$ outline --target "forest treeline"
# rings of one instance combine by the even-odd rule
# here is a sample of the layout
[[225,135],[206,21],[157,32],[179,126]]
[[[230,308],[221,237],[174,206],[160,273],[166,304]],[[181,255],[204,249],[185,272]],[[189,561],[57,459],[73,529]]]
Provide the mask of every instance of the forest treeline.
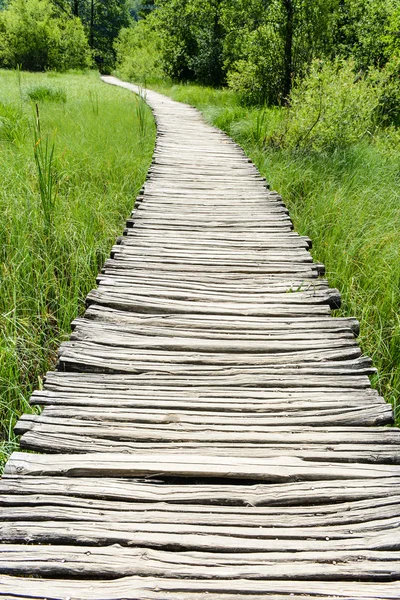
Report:
[[128,27],[137,14],[135,2],[128,0],[0,0],[0,67],[37,71],[53,70],[58,71],[66,71],[72,69],[84,69],[96,66],[103,72],[111,72],[115,65],[114,41],[123,27]]
[[130,77],[150,81],[166,75],[178,81],[192,81],[215,86],[227,85],[241,94],[247,102],[277,104],[286,102],[294,83],[308,74],[313,60],[353,60],[354,70],[361,78],[371,69],[385,69],[387,78],[397,79],[399,75],[400,25],[400,3],[396,0],[157,0],[154,7],[138,13],[141,20],[132,27],[121,32],[117,44],[119,67]]

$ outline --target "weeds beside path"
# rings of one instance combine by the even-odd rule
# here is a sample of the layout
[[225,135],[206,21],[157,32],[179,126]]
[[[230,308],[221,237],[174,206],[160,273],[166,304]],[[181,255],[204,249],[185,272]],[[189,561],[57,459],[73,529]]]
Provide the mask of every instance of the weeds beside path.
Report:
[[297,231],[312,238],[314,259],[325,263],[330,286],[339,288],[342,294],[342,309],[335,314],[346,316],[356,316],[361,324],[360,344],[365,354],[371,356],[379,374],[373,378],[373,384],[394,406],[399,421],[398,401],[400,394],[400,150],[395,132],[382,130],[377,136],[353,145],[347,149],[329,154],[274,149],[264,143],[282,117],[282,109],[248,108],[241,106],[233,92],[191,85],[177,85],[156,88],[175,99],[195,106],[203,112],[208,121],[225,131],[242,146],[274,189],[281,193],[289,209]]
[[83,311],[85,295],[95,286],[95,278],[133,206],[136,195],[143,182],[151,160],[156,131],[149,108],[139,121],[135,96],[127,91],[104,85],[96,73],[61,75],[0,71],[0,413],[0,423],[3,442],[1,449],[3,460],[15,445],[13,426],[21,412],[29,412],[28,400],[33,389],[40,386],[44,373],[54,365],[58,345],[70,334],[70,322]]

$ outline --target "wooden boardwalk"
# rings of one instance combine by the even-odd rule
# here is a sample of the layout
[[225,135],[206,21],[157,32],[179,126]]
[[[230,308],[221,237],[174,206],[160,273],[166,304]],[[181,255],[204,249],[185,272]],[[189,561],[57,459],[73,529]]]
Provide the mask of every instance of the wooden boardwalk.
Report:
[[126,229],[99,278],[99,288],[89,293],[86,317],[76,320],[71,340],[61,346],[58,370],[48,374],[44,390],[35,393],[31,402],[44,406],[41,416],[23,416],[18,424],[22,448],[35,451],[13,453],[1,483],[0,598],[136,600],[257,600],[400,599],[400,430],[385,427],[392,422],[391,408],[370,388],[371,361],[362,356],[354,335],[359,327],[355,319],[334,319],[329,312],[339,304],[339,293],[320,277],[323,267],[313,262],[309,253],[310,240],[295,233],[281,197],[267,189],[263,178],[229,137],[204,123],[198,111],[152,92],[146,94],[158,121],[159,134],[151,172]]

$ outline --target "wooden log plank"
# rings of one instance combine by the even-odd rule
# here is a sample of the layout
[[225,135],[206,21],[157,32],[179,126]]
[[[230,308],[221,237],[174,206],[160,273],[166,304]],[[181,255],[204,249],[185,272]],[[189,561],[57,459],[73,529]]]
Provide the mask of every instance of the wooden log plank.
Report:
[[150,285],[166,287],[172,286],[178,290],[195,290],[208,293],[217,292],[224,294],[234,294],[247,297],[260,296],[277,293],[284,294],[288,293],[309,292],[315,293],[324,290],[326,294],[328,289],[327,280],[318,280],[310,282],[288,280],[264,278],[232,277],[228,282],[218,278],[207,276],[200,276],[195,280],[194,276],[179,276],[173,273],[165,273],[161,275],[154,273],[144,273],[135,271],[131,273],[117,273],[111,277],[107,274],[100,274],[97,278],[97,282],[103,285],[116,286],[120,287],[124,284]]
[[104,279],[98,289],[101,294],[116,293],[127,298],[139,295],[145,295],[150,299],[157,298],[179,300],[192,303],[197,302],[211,302],[224,308],[225,306],[232,307],[232,302],[238,306],[239,311],[253,306],[257,308],[260,304],[267,305],[277,305],[277,313],[281,305],[302,305],[313,306],[321,304],[327,304],[333,308],[340,308],[340,295],[337,289],[297,291],[290,287],[282,293],[268,293],[248,294],[244,292],[237,294],[207,290],[187,290],[169,285],[155,285],[151,282],[139,284],[137,281],[134,286],[114,281],[111,285]]
[[164,327],[141,322],[121,319],[116,315],[111,314],[109,319],[101,320],[94,318],[77,319],[72,323],[73,332],[71,340],[82,339],[89,339],[102,333],[109,335],[113,334],[135,336],[135,340],[140,340],[144,343],[172,338],[171,343],[176,339],[191,342],[191,348],[195,347],[197,343],[222,348],[229,348],[231,344],[234,348],[252,349],[256,350],[272,342],[277,344],[281,342],[288,344],[290,342],[301,345],[307,343],[310,350],[314,341],[320,344],[322,339],[327,344],[334,342],[338,343],[342,340],[354,340],[354,335],[351,330],[335,330],[295,329],[287,331],[274,329],[264,334],[240,329],[231,331],[224,330],[202,329],[198,331],[173,325]]
[[[369,389],[371,385],[369,378],[365,375],[347,374],[339,377],[332,372],[320,375],[303,373],[301,377],[292,374],[286,370],[284,376],[270,373],[266,376],[253,373],[251,376],[245,374],[225,373],[214,374],[203,377],[192,373],[191,377],[158,373],[156,381],[149,379],[148,375],[127,373],[129,372],[108,373],[104,378],[105,373],[90,371],[80,373],[83,377],[78,376],[79,372],[74,372],[74,378],[64,379],[53,377],[50,373],[46,373],[46,386],[50,389],[55,389],[60,386],[69,390],[76,388],[82,389],[82,382],[84,382],[89,393],[91,384],[99,384],[113,375],[114,389],[127,389],[134,387],[148,387],[148,389],[183,388],[188,389],[192,387],[197,389],[202,388],[215,393],[220,389],[229,386],[237,388],[241,386],[251,388],[291,390],[293,389],[322,390],[329,392],[338,391],[342,389],[352,391]],[[56,372],[56,375],[63,375],[63,372]],[[68,385],[64,384],[68,381]]]
[[350,330],[357,335],[359,331],[359,324],[356,319],[344,318],[333,318],[327,315],[319,317],[307,316],[300,316],[292,319],[288,318],[273,317],[265,318],[260,317],[232,316],[227,315],[209,316],[196,313],[187,315],[169,314],[160,314],[146,315],[142,313],[126,312],[98,305],[90,305],[86,311],[85,318],[89,319],[112,320],[117,323],[128,322],[137,325],[156,326],[184,328],[185,330],[198,329],[204,329],[222,333],[249,332],[262,335],[272,331],[295,331],[309,330],[314,332],[323,331],[332,331],[337,332]]
[[45,411],[40,415],[23,415],[20,420],[19,429],[30,428],[32,424],[57,428],[81,428],[82,433],[98,432],[99,437],[113,434],[130,439],[140,438],[141,432],[147,437],[157,439],[158,435],[172,436],[171,440],[176,436],[177,441],[181,434],[181,441],[209,441],[208,436],[216,442],[233,441],[244,444],[258,441],[260,445],[293,448],[294,452],[297,446],[304,449],[313,444],[328,446],[342,444],[368,447],[372,444],[382,449],[387,444],[395,452],[400,448],[400,430],[383,427],[364,428],[347,426],[341,427],[328,426],[323,428],[300,426],[296,428],[290,425],[270,426],[262,424],[237,423],[215,419],[214,421],[204,422],[194,419],[185,419],[183,415],[169,413],[159,419],[132,419],[128,421],[118,421],[118,416],[113,420],[103,419],[95,413],[85,419],[48,416]]
[[380,404],[363,408],[359,407],[340,406],[335,408],[308,410],[301,407],[293,406],[291,411],[282,406],[280,410],[270,408],[263,411],[251,411],[248,407],[244,406],[241,411],[230,410],[218,411],[216,406],[211,410],[204,410],[204,406],[193,410],[186,405],[172,412],[168,407],[161,408],[155,402],[152,406],[147,406],[143,408],[125,408],[114,404],[112,409],[107,406],[96,404],[91,406],[47,406],[41,416],[56,418],[104,421],[120,423],[164,423],[169,420],[181,423],[216,424],[220,423],[224,425],[232,424],[252,426],[272,426],[276,427],[291,426],[304,426],[319,427],[323,425],[341,425],[352,426],[387,424],[392,423],[392,406]]
[[339,598],[347,600],[398,600],[398,584],[387,582],[382,583],[362,582],[355,584],[351,582],[330,582],[328,587],[325,582],[311,581],[304,582],[269,580],[267,590],[264,582],[246,580],[218,580],[214,581],[194,580],[185,580],[177,581],[172,579],[127,577],[111,581],[51,580],[27,579],[4,575],[0,579],[0,596],[22,599],[51,600],[93,600],[93,594],[105,600],[143,600],[152,600],[158,598],[172,598],[176,600],[198,600],[206,595],[211,600],[244,600],[250,597],[254,600],[269,598],[271,600],[283,600],[289,598],[305,600],[333,600]]
[[203,455],[164,454],[160,453],[145,454],[137,452],[134,456],[116,453],[110,454],[105,453],[72,455],[49,455],[45,456],[14,452],[6,465],[5,474],[38,475],[75,477],[79,476],[92,477],[158,477],[156,476],[248,479],[283,483],[291,481],[310,480],[350,479],[391,478],[400,476],[400,466],[394,465],[351,463],[338,463],[308,462],[292,456],[285,456],[270,458],[248,458],[217,456],[209,456],[205,465]]
[[[80,518],[84,521],[92,510],[101,516],[101,512],[116,514],[123,520],[134,513],[139,520],[145,519],[148,511],[163,515],[181,514],[189,518],[195,514],[202,518],[214,514],[213,524],[218,523],[219,514],[233,519],[244,518],[252,519],[258,517],[265,519],[276,518],[287,526],[287,519],[292,520],[298,517],[304,521],[303,526],[313,520],[312,525],[316,525],[318,520],[325,520],[330,524],[339,523],[346,524],[371,520],[369,515],[373,513],[378,517],[388,509],[398,509],[400,494],[384,497],[375,497],[366,499],[314,505],[274,505],[260,506],[249,504],[245,505],[209,504],[205,505],[198,503],[194,494],[192,499],[197,503],[168,502],[171,498],[163,496],[161,501],[148,497],[144,501],[135,497],[135,501],[114,497],[103,499],[91,493],[89,498],[74,493],[77,479],[69,481],[63,478],[64,488],[57,486],[58,494],[45,493],[42,488],[43,478],[28,478],[22,478],[35,482],[39,481],[39,492],[33,493],[29,486],[15,489],[9,494],[0,487],[0,505],[4,511],[8,507],[62,507],[81,511]],[[15,483],[14,477],[6,476],[5,489],[11,480]],[[144,489],[144,493],[155,485],[149,483]],[[66,512],[58,516],[62,520],[68,516]],[[127,490],[132,482],[125,481]],[[29,520],[30,513],[25,515],[25,520]],[[178,489],[176,485],[170,488],[175,491]],[[111,485],[115,484],[115,480],[110,480]],[[243,523],[238,521],[238,526]]]
[[218,484],[199,484],[195,486],[189,486],[185,484],[169,484],[146,480],[108,478],[106,484],[103,479],[80,477],[69,478],[54,476],[50,477],[34,476],[12,476],[5,474],[0,481],[0,494],[51,494],[90,499],[106,499],[111,501],[148,502],[165,502],[171,504],[219,505],[224,506],[319,506],[325,504],[393,497],[397,495],[400,478],[355,479],[346,481],[345,486],[342,480],[330,480],[307,482],[296,482],[276,484],[259,484],[228,485],[224,483]]
[[252,553],[251,557],[245,554],[223,554],[184,552],[169,552],[144,548],[127,548],[115,546],[100,548],[89,546],[78,547],[74,546],[34,546],[9,544],[0,546],[0,571],[5,574],[26,575],[38,575],[42,577],[106,578],[113,578],[130,576],[213,579],[244,579],[269,581],[267,579],[301,580],[308,579],[329,581],[333,580],[384,581],[396,580],[400,574],[400,552],[387,552],[385,562],[380,552],[368,551],[329,552],[313,553],[309,552],[297,553]]
[[[371,362],[368,357],[361,357],[361,351],[358,345],[353,339],[323,340],[316,340],[315,344],[289,341],[264,342],[263,347],[256,343],[246,346],[247,342],[241,345],[227,342],[219,345],[215,342],[197,340],[198,346],[189,338],[187,342],[177,336],[174,349],[174,341],[167,338],[159,343],[163,347],[157,348],[158,339],[153,337],[149,338],[148,346],[142,344],[142,336],[135,336],[128,333],[121,335],[116,335],[112,332],[105,332],[99,336],[97,341],[81,339],[64,342],[60,348],[60,357],[67,351],[87,352],[92,351],[94,356],[103,352],[105,346],[113,346],[113,357],[118,358],[127,355],[132,361],[165,362],[176,364],[231,365],[239,367],[243,366],[252,367],[257,370],[260,366],[275,365],[288,365],[292,363],[324,362],[328,365],[332,361],[353,361],[355,368],[370,366]],[[92,340],[96,340],[96,336],[92,336]],[[156,340],[155,348],[152,346]]]
[[352,336],[348,335],[331,336],[325,335],[308,337],[304,334],[303,339],[299,336],[275,338],[270,336],[265,340],[238,339],[228,340],[217,337],[206,339],[191,337],[184,337],[184,331],[175,331],[175,336],[164,336],[161,328],[152,335],[146,335],[146,327],[138,333],[136,328],[130,331],[126,328],[115,326],[94,326],[87,323],[78,323],[70,338],[71,342],[84,342],[128,348],[138,350],[149,349],[149,351],[158,350],[216,353],[220,354],[233,353],[238,356],[238,363],[242,362],[241,357],[247,353],[251,355],[249,361],[253,358],[255,353],[270,354],[317,350],[335,349],[358,348],[358,344],[352,340]]
[[239,274],[258,275],[263,274],[290,277],[294,277],[298,279],[313,279],[324,273],[323,267],[316,263],[295,263],[291,262],[279,263],[271,263],[240,265],[233,263],[231,265],[210,263],[205,265],[204,261],[191,259],[190,261],[175,260],[171,258],[167,261],[163,262],[157,261],[151,257],[147,260],[144,256],[139,259],[134,259],[131,257],[119,256],[118,259],[109,259],[105,262],[104,269],[125,270],[133,270],[138,269],[150,271],[156,271],[159,273],[169,272],[190,273],[199,273],[203,274],[207,265],[207,273],[217,273],[224,277]]
[[308,446],[294,450],[293,446],[279,447],[249,444],[225,437],[225,442],[221,441],[221,436],[215,436],[217,441],[193,441],[196,436],[190,436],[191,441],[176,441],[179,435],[167,434],[162,434],[151,431],[148,436],[144,436],[142,432],[127,439],[116,431],[113,436],[109,435],[96,435],[96,431],[84,432],[80,430],[59,427],[51,428],[45,425],[37,424],[24,434],[20,440],[21,448],[54,454],[71,453],[76,454],[89,452],[94,453],[102,453],[106,452],[120,454],[135,455],[139,452],[162,452],[166,455],[184,451],[187,455],[200,453],[205,457],[209,456],[263,458],[278,458],[282,456],[293,456],[309,461],[334,462],[338,464],[354,461],[358,463],[375,464],[400,464],[398,449],[387,446],[366,447],[348,445],[334,446]]
[[78,522],[66,520],[62,522],[48,521],[36,523],[28,521],[11,523],[5,522],[0,525],[0,540],[20,544],[28,540],[32,543],[42,544],[89,545],[118,545],[169,549],[228,553],[240,551],[250,554],[254,552],[305,552],[358,550],[399,550],[398,527],[398,518],[368,522],[368,524],[352,524],[350,531],[348,526],[334,526],[318,528],[277,528],[225,527],[171,523],[153,523],[149,524],[132,522],[128,523]]
[[352,525],[393,519],[400,516],[400,495],[387,499],[360,502],[351,504],[320,506],[317,513],[315,507],[308,508],[300,507],[290,508],[222,507],[174,505],[161,503],[146,504],[116,503],[101,501],[61,498],[54,496],[0,496],[0,512],[2,520],[14,522],[64,521],[118,523],[159,523],[205,525],[231,526],[237,528],[243,527],[292,528],[319,527],[329,527],[339,525],[354,526]]

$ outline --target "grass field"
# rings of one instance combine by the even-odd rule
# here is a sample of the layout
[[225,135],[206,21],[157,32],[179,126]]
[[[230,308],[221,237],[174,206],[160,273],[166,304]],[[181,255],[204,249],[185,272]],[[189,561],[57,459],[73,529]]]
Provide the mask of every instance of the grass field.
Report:
[[44,373],[55,364],[57,346],[70,335],[70,322],[84,310],[84,297],[95,285],[95,278],[133,206],[136,194],[143,182],[152,156],[155,133],[151,112],[130,92],[103,84],[96,73],[59,75],[55,74],[31,74],[8,71],[0,71],[0,421],[2,436],[1,456],[3,460],[14,447],[13,425],[21,412],[29,412],[28,400],[32,390],[41,386]]
[[282,116],[282,109],[248,108],[241,106],[235,94],[227,90],[219,90],[190,85],[156,88],[175,99],[198,107],[205,115],[208,121],[224,130],[242,146],[274,189],[281,193],[289,209],[297,232],[312,237],[314,258],[326,265],[330,286],[339,288],[342,294],[342,308],[336,315],[356,316],[361,324],[360,344],[365,354],[371,356],[379,374],[373,378],[373,384],[394,406],[398,424],[400,420],[398,399],[400,394],[400,147],[396,142],[399,138],[381,130],[374,138],[333,154],[317,154],[271,149],[264,142]]

